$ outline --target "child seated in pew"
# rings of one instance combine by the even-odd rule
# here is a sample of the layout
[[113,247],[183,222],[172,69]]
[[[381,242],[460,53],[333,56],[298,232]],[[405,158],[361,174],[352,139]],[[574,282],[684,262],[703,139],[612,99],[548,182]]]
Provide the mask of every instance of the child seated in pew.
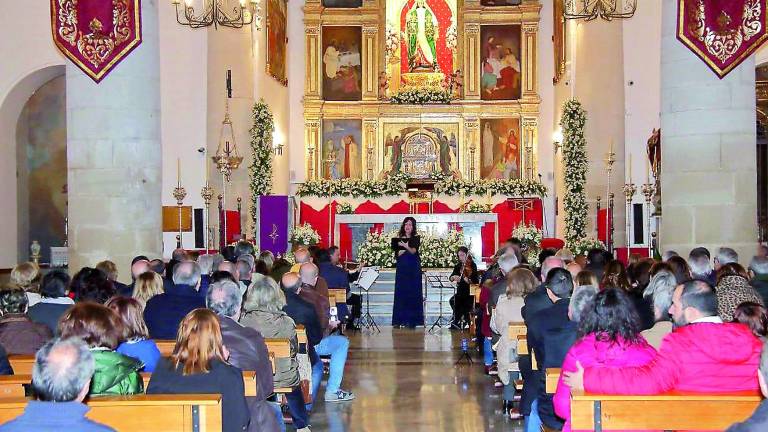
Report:
[[117,347],[116,352],[138,359],[144,364],[143,372],[153,372],[161,356],[161,354],[154,340],[149,339],[148,330],[143,318],[143,305],[137,300],[132,298],[119,296],[109,299],[105,305],[116,313],[121,318],[124,325],[124,333],[122,339],[123,342]]

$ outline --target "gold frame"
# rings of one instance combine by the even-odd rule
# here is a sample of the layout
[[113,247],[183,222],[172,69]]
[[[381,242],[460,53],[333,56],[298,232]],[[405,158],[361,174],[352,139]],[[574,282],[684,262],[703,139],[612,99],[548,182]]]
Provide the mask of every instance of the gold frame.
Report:
[[265,69],[266,73],[284,86],[288,86],[287,72],[288,68],[288,64],[287,60],[288,52],[287,39],[288,41],[287,30],[287,0],[273,0],[277,2],[283,2],[285,5],[285,18],[286,22],[285,31],[286,41],[285,39],[286,51],[286,58],[284,59],[285,63],[285,77],[279,77],[271,70],[270,55],[270,47],[268,46],[269,34],[271,23],[269,11],[270,11],[270,0],[266,0],[265,11],[265,31],[264,36],[266,40],[265,45],[265,61],[266,59]]
[[[481,6],[479,0],[458,0],[457,27],[461,29],[458,46],[458,64],[464,73],[464,97],[446,105],[398,105],[378,100],[378,72],[384,69],[384,51],[380,41],[384,34],[386,0],[363,0],[363,7],[354,9],[322,7],[321,0],[307,0],[304,8],[306,63],[304,101],[306,180],[318,179],[321,171],[318,158],[322,118],[361,119],[363,123],[362,163],[364,179],[376,179],[383,166],[383,124],[395,122],[432,122],[459,123],[459,165],[462,177],[470,179],[479,179],[479,123],[482,118],[520,117],[522,177],[534,180],[538,170],[538,119],[541,99],[538,93],[538,72],[537,43],[541,6],[539,0],[524,0],[520,6]],[[522,68],[521,99],[509,101],[480,101],[480,29],[482,25],[496,25],[500,24],[521,24],[521,62]],[[362,26],[362,101],[323,101],[322,96],[322,28],[329,25]]]

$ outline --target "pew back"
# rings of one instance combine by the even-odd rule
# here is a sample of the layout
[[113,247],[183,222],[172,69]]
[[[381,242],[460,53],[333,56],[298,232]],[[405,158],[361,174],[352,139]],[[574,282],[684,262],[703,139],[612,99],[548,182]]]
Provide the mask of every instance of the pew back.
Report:
[[14,374],[20,374],[31,375],[35,359],[35,355],[11,355],[7,357],[9,361],[13,370]]
[[347,297],[347,293],[345,289],[341,288],[329,288],[328,292],[329,302],[333,307],[338,303],[342,303],[342,304],[346,303]]

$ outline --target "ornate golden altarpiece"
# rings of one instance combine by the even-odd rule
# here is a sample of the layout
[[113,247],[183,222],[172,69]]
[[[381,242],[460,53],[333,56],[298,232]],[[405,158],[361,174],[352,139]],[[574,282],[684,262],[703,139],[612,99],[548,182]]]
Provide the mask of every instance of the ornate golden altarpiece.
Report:
[[[358,119],[362,122],[361,165],[359,176],[364,179],[380,178],[385,174],[384,131],[388,124],[453,124],[458,132],[458,175],[471,180],[480,179],[480,124],[483,119],[519,119],[520,166],[519,177],[533,180],[537,173],[538,114],[541,101],[538,91],[537,74],[537,44],[541,5],[538,0],[523,0],[520,6],[482,6],[479,0],[458,0],[456,18],[457,36],[455,69],[463,70],[463,87],[458,98],[449,104],[403,105],[381,100],[379,74],[387,69],[385,52],[386,34],[386,8],[392,5],[404,5],[406,0],[362,0],[362,8],[328,8],[323,6],[320,0],[307,0],[304,9],[306,61],[304,101],[306,180],[320,179],[323,172],[322,140],[324,119]],[[481,52],[484,48],[481,38],[481,28],[488,25],[517,25],[521,26],[520,43],[520,98],[515,100],[481,100]],[[323,29],[334,26],[359,26],[361,30],[360,58],[361,68],[361,101],[326,101],[323,97]]]

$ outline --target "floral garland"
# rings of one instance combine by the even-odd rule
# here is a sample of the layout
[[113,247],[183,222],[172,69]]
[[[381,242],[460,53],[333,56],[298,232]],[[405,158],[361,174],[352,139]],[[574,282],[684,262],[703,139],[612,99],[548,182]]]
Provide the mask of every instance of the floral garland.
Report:
[[[357,198],[376,198],[386,196],[397,196],[406,192],[407,188],[408,176],[401,173],[389,176],[383,180],[366,180],[345,178],[337,180],[324,179],[307,181],[298,187],[297,195],[301,197],[313,196],[320,197],[339,196]],[[477,180],[473,181],[458,179],[451,176],[445,176],[435,175],[435,193],[446,195],[483,196],[488,194],[495,195],[518,196],[536,196],[543,197],[547,196],[547,188],[541,183],[530,180],[513,179],[505,180]]]
[[316,230],[310,225],[306,223],[294,227],[290,234],[289,239],[291,243],[300,245],[309,246],[317,244],[320,242],[320,236]]
[[563,113],[560,123],[563,133],[562,156],[563,154],[565,192],[564,199],[565,223],[565,238],[567,247],[575,251],[575,245],[586,236],[586,229],[588,210],[587,198],[585,189],[588,164],[584,131],[586,120],[586,113],[581,103],[574,99],[566,101],[563,107]]
[[543,231],[541,230],[532,223],[526,226],[522,221],[518,226],[513,229],[512,236],[518,238],[522,244],[522,250],[529,262],[536,262],[538,259],[538,255],[541,250],[541,243],[543,236]]
[[336,211],[337,214],[353,214],[354,210],[351,204],[347,202],[341,202],[337,204]]
[[462,211],[465,213],[491,213],[491,204],[484,204],[474,201],[469,201],[463,205]]
[[444,89],[426,88],[417,88],[415,89],[409,89],[401,91],[391,96],[390,102],[394,104],[416,104],[420,105],[427,104],[447,104],[451,102],[452,96],[450,92]]
[[255,238],[260,234],[256,231],[258,215],[257,204],[260,196],[271,193],[272,185],[272,138],[274,130],[274,119],[269,107],[262,98],[259,102],[255,103],[252,109],[253,126],[250,130],[250,144],[253,162],[249,167],[249,187],[251,194],[251,212],[254,230],[253,237]]
[[584,237],[575,242],[571,248],[573,252],[574,256],[586,256],[590,249],[601,249],[605,250],[606,248],[604,243],[592,237]]
[[[427,268],[447,268],[452,267],[457,263],[456,250],[461,246],[467,246],[462,233],[455,230],[450,230],[446,234],[437,236],[430,233],[421,233],[421,242],[419,251],[422,267]],[[358,260],[374,266],[387,267],[393,267],[396,261],[391,246],[391,239],[397,236],[397,229],[392,231],[379,233],[373,232],[368,233],[358,252]]]

